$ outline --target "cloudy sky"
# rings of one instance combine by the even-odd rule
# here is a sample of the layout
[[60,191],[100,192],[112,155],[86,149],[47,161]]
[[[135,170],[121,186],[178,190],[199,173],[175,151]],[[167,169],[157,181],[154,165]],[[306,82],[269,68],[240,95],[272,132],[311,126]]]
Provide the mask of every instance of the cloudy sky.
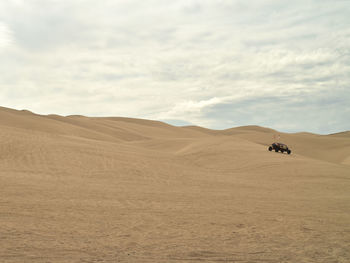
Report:
[[330,133],[350,129],[350,0],[344,0],[176,0],[172,1],[160,0],[0,0],[0,105],[18,109],[26,109],[42,114],[54,113],[62,115],[79,114],[93,116],[123,116],[162,120],[179,125],[189,123],[217,129],[253,124],[274,128],[287,132],[304,131],[320,133]]

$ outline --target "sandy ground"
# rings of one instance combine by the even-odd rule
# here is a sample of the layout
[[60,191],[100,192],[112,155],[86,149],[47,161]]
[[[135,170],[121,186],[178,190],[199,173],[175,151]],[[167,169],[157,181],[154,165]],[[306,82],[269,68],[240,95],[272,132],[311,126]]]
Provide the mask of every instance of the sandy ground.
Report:
[[[42,116],[23,111],[0,108],[0,262],[242,262],[350,262],[350,132],[324,136],[306,133],[286,134],[255,126],[240,127],[223,131],[215,131],[197,127],[174,127],[160,122],[122,118],[89,118],[81,116]],[[275,134],[281,134],[281,141],[289,145],[293,152],[289,155],[266,151]]]

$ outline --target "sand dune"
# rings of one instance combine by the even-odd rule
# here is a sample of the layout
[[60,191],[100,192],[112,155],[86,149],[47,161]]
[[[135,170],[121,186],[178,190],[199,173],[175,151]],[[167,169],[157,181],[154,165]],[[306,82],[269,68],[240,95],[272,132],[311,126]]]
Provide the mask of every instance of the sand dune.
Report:
[[[0,108],[0,262],[277,262],[350,262],[350,132],[328,135],[320,135],[305,133],[288,134],[257,126],[246,126],[220,131],[191,126],[185,127],[175,127],[161,122],[127,118],[91,118],[80,116],[37,115],[31,112]],[[266,151],[276,134],[293,150],[291,155]]]

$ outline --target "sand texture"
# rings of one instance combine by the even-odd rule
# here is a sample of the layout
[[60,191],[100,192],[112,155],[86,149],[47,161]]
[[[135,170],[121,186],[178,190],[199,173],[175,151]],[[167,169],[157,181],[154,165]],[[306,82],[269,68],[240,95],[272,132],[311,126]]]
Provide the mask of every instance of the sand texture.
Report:
[[[341,263],[350,262],[350,132],[322,136],[308,133],[287,134],[256,126],[248,126],[219,131],[196,127],[174,127],[161,122],[126,118],[90,118],[82,116],[61,117],[56,115],[42,116],[30,112],[0,108],[0,262],[205,262],[308,262]],[[273,134],[281,134],[281,140],[293,149],[291,155],[267,151],[268,144],[273,143]]]

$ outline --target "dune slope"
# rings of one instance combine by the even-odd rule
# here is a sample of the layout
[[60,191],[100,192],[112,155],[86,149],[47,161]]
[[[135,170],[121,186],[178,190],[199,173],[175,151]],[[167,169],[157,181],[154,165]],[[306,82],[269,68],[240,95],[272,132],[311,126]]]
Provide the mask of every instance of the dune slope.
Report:
[[[161,122],[126,118],[90,118],[82,116],[41,116],[29,112],[0,108],[0,262],[262,262],[349,262],[350,223],[350,139],[347,133],[323,136],[303,133],[295,134],[286,134],[255,126],[240,127],[222,131],[215,131],[198,127],[174,127]],[[291,155],[266,151],[276,132],[293,151]]]

